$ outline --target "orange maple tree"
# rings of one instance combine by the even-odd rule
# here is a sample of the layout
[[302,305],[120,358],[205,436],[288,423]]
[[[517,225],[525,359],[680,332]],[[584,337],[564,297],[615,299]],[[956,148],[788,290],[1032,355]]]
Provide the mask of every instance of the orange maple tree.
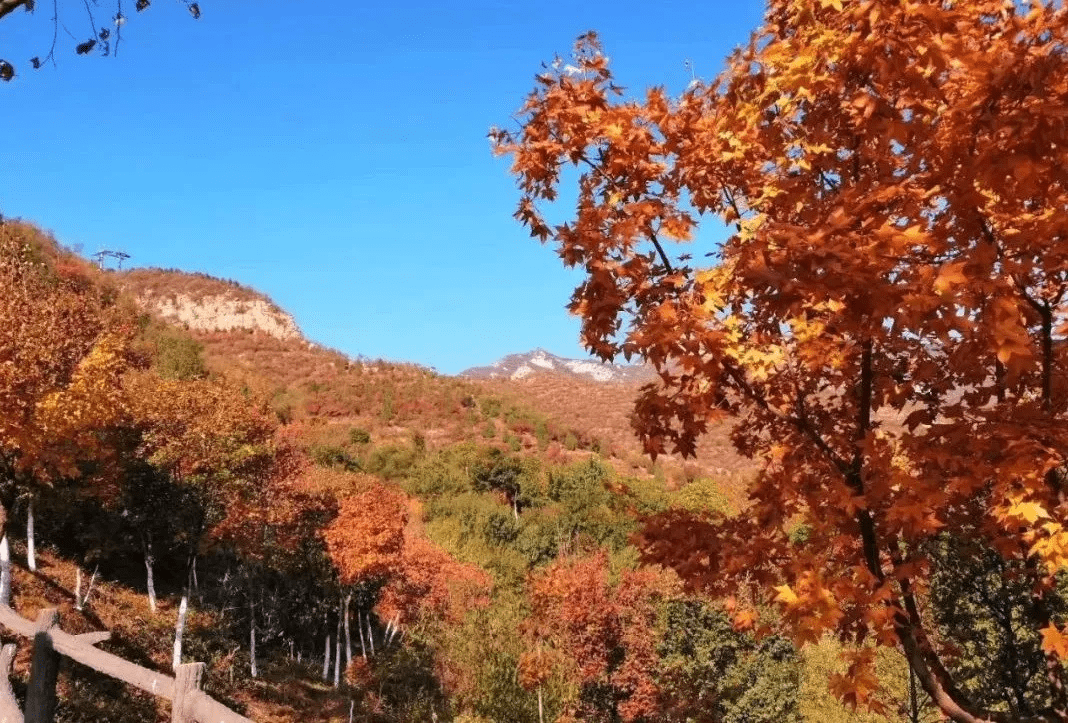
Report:
[[[33,496],[59,479],[78,478],[89,471],[87,465],[95,466],[98,480],[102,475],[102,462],[115,459],[117,429],[126,421],[128,407],[123,382],[126,372],[138,362],[130,349],[136,328],[132,309],[118,302],[116,292],[98,281],[87,263],[59,249],[53,240],[26,223],[0,222],[0,353],[0,546],[6,546],[9,518],[16,499],[22,495]],[[0,552],[0,599],[7,594],[6,549]]]
[[523,627],[529,646],[519,661],[519,682],[530,691],[546,683],[555,668],[573,683],[578,695],[568,703],[565,715],[584,719],[608,718],[626,722],[655,720],[660,707],[661,691],[654,677],[658,661],[659,607],[675,589],[677,581],[662,570],[650,567],[622,571],[618,583],[611,582],[607,555],[603,551],[585,559],[559,560],[531,577],[528,585],[531,613]]
[[114,291],[90,280],[86,264],[60,252],[54,242],[26,223],[0,223],[0,325],[0,456],[5,477],[23,476],[44,482],[80,473],[76,463],[101,456],[105,446],[100,431],[120,423],[126,410],[122,379],[132,360],[129,348],[135,328],[130,310],[116,304]]
[[489,576],[479,568],[461,563],[409,526],[408,498],[403,492],[368,475],[343,474],[356,489],[340,501],[338,515],[322,532],[326,547],[342,585],[354,585],[362,582],[381,583],[376,609],[382,619],[391,620],[400,625],[409,625],[424,619],[456,620],[472,607],[488,602]]
[[[634,422],[647,451],[694,453],[695,441],[714,420],[731,417],[736,448],[762,462],[745,515],[723,520],[673,513],[652,521],[644,542],[648,557],[673,565],[689,583],[725,593],[744,584],[777,601],[799,640],[815,640],[826,633],[900,647],[931,699],[954,721],[1068,720],[1065,630],[1043,602],[1068,562],[1066,480],[1065,293],[1068,288],[1068,12],[1062,3],[993,1],[770,0],[764,24],[713,83],[696,81],[676,99],[655,87],[640,99],[625,98],[593,33],[578,40],[574,60],[549,65],[521,110],[519,131],[492,130],[496,151],[511,156],[522,196],[516,216],[540,241],[554,240],[564,263],[587,271],[569,306],[582,320],[582,341],[602,358],[639,355],[659,372],[637,401]],[[932,565],[924,546],[940,534],[972,538],[1018,564],[1034,582],[1031,629],[1044,635],[1049,694],[1033,715],[981,710],[957,686],[922,604]],[[544,215],[569,164],[579,167],[573,219],[552,227]],[[871,656],[857,655],[835,689],[858,701],[871,700]],[[676,256],[672,243],[693,240],[703,216],[727,223],[726,240],[690,255]],[[792,543],[786,529],[799,521],[809,529],[807,543]]]
[[399,570],[408,513],[406,496],[398,489],[388,486],[368,475],[350,475],[357,490],[340,501],[338,515],[323,532],[327,550],[343,585],[384,580]]
[[384,620],[396,619],[401,625],[430,620],[456,623],[470,610],[487,605],[492,584],[490,575],[477,566],[460,562],[425,537],[409,530],[405,534],[397,574],[391,578],[383,589],[376,609]]

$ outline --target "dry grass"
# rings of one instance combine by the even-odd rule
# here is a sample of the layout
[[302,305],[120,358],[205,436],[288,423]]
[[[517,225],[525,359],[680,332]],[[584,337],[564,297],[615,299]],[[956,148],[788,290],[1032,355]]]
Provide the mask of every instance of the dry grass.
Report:
[[135,296],[149,296],[174,300],[181,294],[197,301],[216,296],[225,296],[238,301],[265,301],[272,309],[281,313],[281,309],[265,295],[249,287],[232,280],[217,278],[203,273],[179,271],[175,269],[137,268],[125,271],[115,271],[108,273],[120,288]]
[[[108,629],[112,637],[98,647],[145,667],[169,674],[177,600],[161,598],[156,613],[150,612],[145,595],[116,583],[97,579],[88,604],[81,612],[74,608],[75,565],[42,550],[38,555],[38,570],[35,574],[16,564],[14,569],[13,606],[23,617],[34,619],[43,607],[58,608],[62,630],[73,634]],[[251,680],[245,667],[248,658],[236,657],[214,633],[217,623],[211,614],[190,610],[186,630],[187,640],[216,641],[210,656],[204,682],[208,693],[259,723],[280,723],[294,721],[347,721],[349,706],[347,696],[320,682],[321,667],[274,660],[261,661],[261,678]],[[170,704],[164,699],[154,697],[67,660],[61,664],[57,721],[111,721],[161,723],[170,720]],[[4,634],[2,642],[16,642],[18,648],[12,680],[17,695],[24,695],[29,669],[31,647],[28,641]],[[15,560],[23,560],[21,547],[15,546]]]

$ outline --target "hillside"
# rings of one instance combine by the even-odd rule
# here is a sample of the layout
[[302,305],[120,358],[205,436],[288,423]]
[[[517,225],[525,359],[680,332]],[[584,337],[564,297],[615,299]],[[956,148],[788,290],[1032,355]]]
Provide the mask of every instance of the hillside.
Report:
[[[643,451],[630,422],[635,400],[642,385],[651,379],[651,371],[639,366],[622,367],[623,372],[604,381],[583,373],[576,373],[559,361],[551,368],[541,366],[533,373],[476,379],[477,386],[490,393],[517,400],[569,427],[582,430],[599,443],[599,448],[611,458],[622,462],[619,470],[630,475],[654,474],[663,478],[669,485],[678,487],[698,478],[714,479],[737,507],[743,504],[744,485],[755,469],[754,462],[739,455],[729,439],[730,423],[725,421],[713,426],[699,442],[696,457],[687,459],[677,455],[660,455],[654,463]],[[505,358],[497,365],[480,369],[508,369],[520,355]],[[533,352],[530,356],[540,357],[540,352]],[[617,365],[604,365],[610,371]]]
[[289,315],[263,294],[232,281],[173,270],[137,269],[112,274],[119,285],[147,311],[166,321],[178,321],[201,346],[209,368],[267,392],[281,419],[306,423],[308,445],[341,445],[352,427],[367,431],[379,444],[406,443],[417,436],[432,449],[466,441],[495,443],[535,457],[561,459],[580,457],[583,450],[597,451],[623,473],[646,477],[658,476],[676,486],[699,477],[713,477],[736,494],[751,465],[733,452],[724,428],[708,435],[695,461],[667,455],[654,462],[642,453],[628,420],[639,385],[652,377],[646,367],[561,358],[542,349],[507,356],[490,366],[469,369],[457,377],[443,376],[419,365],[350,357],[304,339]]
[[120,288],[134,297],[142,308],[193,331],[204,332],[245,330],[260,331],[278,339],[303,339],[302,335],[291,315],[285,312],[264,295],[234,281],[218,279],[204,274],[149,268],[113,272],[113,277]]
[[[0,491],[16,562],[11,603],[27,619],[47,605],[60,608],[62,629],[76,633],[108,629],[113,637],[100,647],[156,672],[168,671],[173,641],[185,634],[180,660],[206,662],[208,694],[260,723],[290,721],[413,723],[427,721],[535,723],[543,706],[553,718],[618,720],[617,707],[634,703],[651,722],[658,696],[670,701],[674,722],[735,706],[753,722],[886,721],[882,717],[851,718],[817,686],[835,647],[823,643],[807,653],[775,634],[761,643],[710,599],[684,590],[669,570],[643,564],[635,542],[644,515],[731,513],[745,507],[739,491],[751,468],[726,447],[726,427],[715,428],[697,461],[642,456],[627,421],[638,383],[594,380],[544,352],[533,353],[537,373],[482,380],[446,377],[418,365],[350,358],[248,316],[245,328],[226,327],[211,318],[221,298],[285,318],[267,297],[239,285],[182,272],[108,274],[68,252],[30,225],[0,225],[12,302],[0,311],[23,320],[31,308],[45,323],[1,326],[24,359],[18,376],[1,377],[13,432],[1,440],[0,459],[11,483]],[[69,665],[59,680],[61,721],[165,721],[168,705]],[[42,431],[51,449],[40,463],[64,462],[60,478],[44,466],[14,466]],[[35,426],[34,411],[56,409],[55,398],[78,410],[69,427]],[[769,708],[726,680],[760,671],[760,686],[777,701]],[[642,695],[601,663],[620,656],[630,665]],[[535,687],[523,676],[546,648],[557,650]],[[168,319],[166,299],[180,298],[195,325]],[[12,675],[16,694],[23,695],[28,667],[22,653]],[[901,660],[886,658],[887,677],[902,681]],[[87,603],[75,605],[89,579],[97,584]],[[567,660],[586,655],[581,675]]]

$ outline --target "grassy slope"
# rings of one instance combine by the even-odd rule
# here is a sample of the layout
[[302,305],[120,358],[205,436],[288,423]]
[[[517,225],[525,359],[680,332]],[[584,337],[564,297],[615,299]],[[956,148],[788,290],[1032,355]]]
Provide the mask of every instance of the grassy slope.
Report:
[[[34,574],[18,563],[23,559],[21,546],[16,544],[13,592],[14,607],[23,617],[34,619],[41,608],[54,607],[60,611],[60,627],[68,633],[111,630],[111,638],[97,647],[145,667],[167,673],[170,668],[177,599],[161,598],[156,613],[150,612],[146,596],[120,584],[96,578],[88,602],[80,612],[73,606],[77,566],[46,551],[38,552],[38,570]],[[249,678],[247,650],[229,648],[213,634],[218,622],[211,616],[192,607],[186,627],[185,660],[207,663],[203,688],[221,702],[260,723],[281,723],[291,721],[340,721],[348,719],[348,699],[321,681],[321,667],[283,660],[259,660],[260,678]],[[61,665],[57,722],[92,721],[170,721],[170,703],[96,673],[69,660]],[[31,642],[5,634],[3,642],[16,642],[19,648],[11,678],[17,696],[22,700],[29,674]],[[90,572],[83,570],[83,586],[88,582]]]

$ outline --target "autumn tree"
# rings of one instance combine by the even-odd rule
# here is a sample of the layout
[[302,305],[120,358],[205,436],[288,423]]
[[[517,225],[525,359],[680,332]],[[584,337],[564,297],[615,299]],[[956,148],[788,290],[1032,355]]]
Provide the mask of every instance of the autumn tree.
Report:
[[540,690],[555,669],[571,681],[575,692],[564,708],[567,714],[582,720],[632,722],[658,720],[661,690],[655,675],[659,656],[658,643],[662,631],[659,609],[674,589],[675,578],[653,568],[621,571],[617,582],[611,580],[607,553],[602,552],[577,560],[562,559],[532,575],[529,585],[531,614],[524,626],[529,646],[519,665],[520,683],[539,692],[539,710],[542,704]]
[[[255,484],[231,487],[222,518],[205,533],[214,548],[236,559],[237,571],[224,604],[235,607],[239,601],[247,614],[250,672],[253,678],[258,676],[257,647],[282,635],[286,629],[305,628],[318,619],[322,605],[307,604],[307,598],[332,578],[320,532],[337,511],[335,496],[307,477],[314,475],[306,458],[286,435],[276,434],[272,444],[272,458]],[[285,609],[294,597],[301,609]],[[267,589],[267,582],[276,583],[273,589]]]
[[[175,541],[183,547],[187,581],[191,580],[197,556],[206,534],[225,518],[228,505],[249,490],[261,488],[270,477],[275,461],[272,441],[276,423],[266,404],[222,379],[164,379],[151,372],[128,376],[126,386],[131,402],[131,418],[139,436],[136,460],[148,461],[163,476],[165,485],[173,485],[172,503],[181,501],[182,507],[173,512],[186,512],[184,530],[178,530]],[[142,501],[145,506],[134,506],[127,512],[144,523],[139,530],[144,558],[150,607],[155,610],[154,565],[156,553],[152,525],[161,500],[141,495],[128,498]]]
[[[136,326],[130,310],[118,303],[115,292],[91,279],[85,263],[60,251],[54,242],[29,225],[18,223],[0,223],[0,336],[0,500],[3,530],[0,534],[0,602],[7,604],[10,598],[9,526],[16,500],[26,496],[32,522],[34,496],[57,481],[82,477],[114,455],[111,434],[126,422],[128,408],[123,381],[134,360],[130,347]],[[28,537],[31,568],[33,531],[31,522]]]
[[340,502],[338,515],[323,533],[328,552],[338,571],[342,584],[353,584],[365,580],[381,580],[396,572],[404,543],[404,530],[408,517],[406,496],[400,490],[384,484],[367,475],[354,477],[357,488]]
[[[778,602],[785,622],[801,642],[827,635],[901,648],[922,687],[949,719],[960,721],[1067,721],[1064,619],[1054,613],[1055,576],[1068,562],[1064,474],[1068,441],[1063,344],[1068,265],[1068,126],[1068,10],[1059,2],[972,0],[944,3],[873,0],[770,0],[764,24],[714,82],[695,82],[676,99],[657,87],[636,100],[624,97],[593,34],[580,38],[574,59],[548,65],[520,112],[520,129],[492,131],[497,151],[510,156],[522,195],[516,216],[541,241],[554,241],[564,262],[587,272],[569,307],[581,320],[584,345],[603,358],[640,356],[659,372],[636,402],[634,423],[647,451],[691,453],[711,422],[730,415],[735,447],[761,463],[745,515],[727,519],[676,512],[660,516],[647,530],[645,553],[675,567],[689,583],[717,593],[748,586]],[[977,542],[1026,578],[1033,602],[1019,623],[1043,638],[1045,691],[1027,703],[1033,714],[980,703],[962,687],[924,604],[936,560],[927,551],[937,534]],[[836,692],[854,703],[872,702],[878,685],[869,648],[854,648],[848,672],[832,681]],[[550,226],[544,206],[557,198],[567,165],[578,166],[574,217]],[[727,240],[677,256],[672,243],[692,240],[704,218],[729,225]],[[786,523],[801,521],[811,530],[805,545],[792,544]]]

